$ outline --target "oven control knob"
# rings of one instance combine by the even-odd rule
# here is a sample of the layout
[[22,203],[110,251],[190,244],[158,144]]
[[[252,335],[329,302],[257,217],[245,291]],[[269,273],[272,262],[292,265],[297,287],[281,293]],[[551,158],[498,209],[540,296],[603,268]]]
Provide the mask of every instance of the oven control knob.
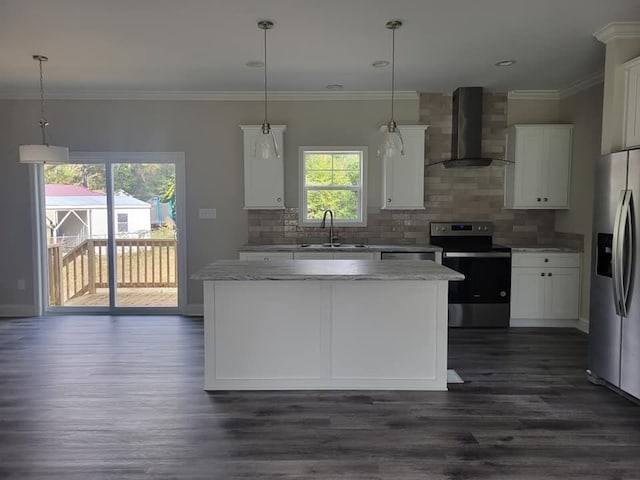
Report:
[[506,291],[500,291],[500,296],[504,298],[504,296],[505,298],[507,294]]

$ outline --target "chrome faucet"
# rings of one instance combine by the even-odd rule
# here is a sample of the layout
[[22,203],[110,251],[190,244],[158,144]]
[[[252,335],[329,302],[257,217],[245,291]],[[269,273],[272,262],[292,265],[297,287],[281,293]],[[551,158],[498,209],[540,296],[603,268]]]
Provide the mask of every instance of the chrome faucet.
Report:
[[325,228],[326,226],[326,219],[328,213],[330,216],[330,220],[329,235],[330,237],[329,246],[332,247],[334,246],[334,216],[332,210],[328,209],[326,211],[325,209],[323,216],[320,226],[320,228]]

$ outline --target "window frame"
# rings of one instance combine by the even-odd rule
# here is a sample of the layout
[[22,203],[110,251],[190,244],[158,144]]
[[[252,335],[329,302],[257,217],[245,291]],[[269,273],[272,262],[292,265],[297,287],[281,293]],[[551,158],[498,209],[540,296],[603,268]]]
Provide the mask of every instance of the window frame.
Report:
[[[354,227],[367,225],[367,205],[368,201],[367,196],[368,170],[368,146],[300,146],[298,150],[299,188],[299,224],[305,226],[320,226],[321,219],[306,219],[307,203],[307,192],[310,190],[342,190],[355,191],[359,193],[360,218],[356,220],[344,220],[336,219],[333,225],[347,227],[352,226]],[[326,154],[345,153],[357,153],[361,155],[361,173],[359,186],[306,187],[305,182],[305,153],[322,153]]]
[[[129,214],[128,212],[124,213],[120,213],[116,212],[116,228],[117,232],[115,233],[129,233]],[[122,232],[121,228],[123,224],[126,229]],[[125,219],[126,220],[122,221],[120,219],[122,215]]]

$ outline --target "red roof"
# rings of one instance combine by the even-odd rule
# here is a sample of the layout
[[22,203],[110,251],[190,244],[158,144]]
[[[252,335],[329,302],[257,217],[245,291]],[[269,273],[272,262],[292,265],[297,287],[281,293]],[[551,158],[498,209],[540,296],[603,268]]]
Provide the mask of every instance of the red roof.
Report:
[[45,195],[48,196],[104,196],[104,193],[97,192],[90,190],[84,186],[76,185],[54,184],[45,184]]

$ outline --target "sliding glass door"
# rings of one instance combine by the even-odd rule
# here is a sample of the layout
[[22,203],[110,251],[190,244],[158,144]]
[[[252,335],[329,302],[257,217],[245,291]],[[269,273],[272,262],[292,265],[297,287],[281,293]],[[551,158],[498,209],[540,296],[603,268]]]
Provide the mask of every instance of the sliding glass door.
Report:
[[41,184],[44,201],[42,219],[44,226],[42,243],[46,245],[45,286],[48,293],[45,297],[47,310],[98,311],[181,311],[184,281],[183,254],[179,241],[182,224],[180,199],[184,165],[182,154],[162,153],[85,153],[72,155],[69,164],[43,166]]

